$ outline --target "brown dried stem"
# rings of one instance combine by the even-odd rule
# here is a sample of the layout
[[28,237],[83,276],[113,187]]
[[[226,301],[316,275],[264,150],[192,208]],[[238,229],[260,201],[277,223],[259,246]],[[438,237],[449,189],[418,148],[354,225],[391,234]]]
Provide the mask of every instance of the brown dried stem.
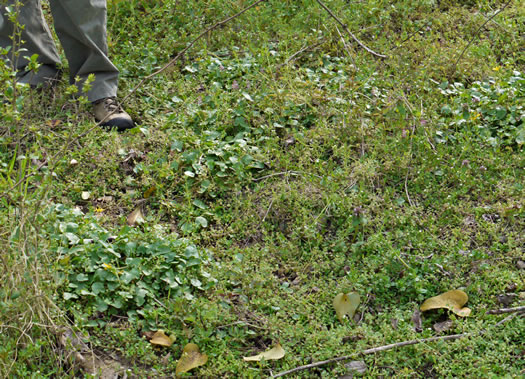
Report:
[[341,26],[350,36],[358,45],[371,54],[378,57],[383,58],[387,58],[387,56],[386,55],[380,54],[374,51],[368,47],[362,42],[349,30],[348,26],[344,23],[334,14],[332,10],[325,5],[321,0],[316,0],[319,5],[328,12],[331,17],[338,22]]

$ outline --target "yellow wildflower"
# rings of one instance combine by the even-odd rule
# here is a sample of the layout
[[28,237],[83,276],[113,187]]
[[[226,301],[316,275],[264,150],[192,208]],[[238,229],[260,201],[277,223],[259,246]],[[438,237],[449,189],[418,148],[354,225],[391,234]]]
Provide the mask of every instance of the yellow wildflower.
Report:
[[109,264],[105,263],[102,264],[102,265],[105,270],[112,270],[113,268],[114,267]]

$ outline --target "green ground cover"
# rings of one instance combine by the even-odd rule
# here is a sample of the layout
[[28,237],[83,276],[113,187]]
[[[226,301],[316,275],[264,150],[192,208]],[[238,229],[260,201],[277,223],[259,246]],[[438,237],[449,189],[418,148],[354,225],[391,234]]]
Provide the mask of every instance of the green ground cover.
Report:
[[[15,102],[2,104],[0,188],[1,197],[0,375],[15,377],[70,377],[86,375],[71,349],[60,342],[65,330],[74,329],[96,355],[117,362],[136,377],[173,377],[184,346],[193,342],[209,357],[206,364],[184,375],[200,377],[267,377],[295,367],[400,341],[459,333],[473,333],[471,337],[413,345],[358,358],[366,363],[365,377],[519,377],[525,374],[525,322],[522,315],[497,325],[506,315],[486,315],[486,310],[525,305],[525,121],[525,6],[517,1],[486,22],[506,1],[325,1],[361,40],[387,59],[379,59],[357,46],[337,23],[313,0],[289,1],[270,0],[205,36],[173,67],[142,85],[125,105],[139,125],[128,133],[104,132],[94,127],[87,105],[72,99],[64,81],[52,95],[17,88]],[[120,91],[123,98],[142,78],[163,66],[203,30],[250,4],[246,1],[113,1],[108,1],[109,43],[113,59],[122,72]],[[452,289],[465,290],[472,313],[467,319],[444,310],[423,313],[421,328],[414,327],[414,311],[426,299]],[[362,299],[355,318],[339,321],[332,305],[335,295],[355,291]],[[343,361],[295,373],[289,377],[337,377],[350,374]],[[282,359],[257,363],[241,359],[270,349],[279,343],[287,353]],[[147,340],[159,329],[176,339],[170,347],[155,346]],[[2,69],[1,95],[12,100],[13,90],[8,67]],[[454,323],[439,334],[432,325],[449,319]]]

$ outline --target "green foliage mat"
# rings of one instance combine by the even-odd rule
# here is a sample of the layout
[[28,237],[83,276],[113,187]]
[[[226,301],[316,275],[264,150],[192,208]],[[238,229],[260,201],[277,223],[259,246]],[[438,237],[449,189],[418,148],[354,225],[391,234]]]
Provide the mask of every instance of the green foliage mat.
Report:
[[[179,360],[197,377],[264,377],[307,364],[396,342],[459,333],[472,333],[471,338],[417,344],[361,357],[367,371],[360,373],[339,362],[298,372],[289,377],[389,376],[402,377],[518,377],[523,376],[525,328],[523,314],[496,326],[506,315],[486,315],[487,310],[525,305],[525,231],[524,5],[515,1],[477,33],[480,25],[505,3],[498,1],[325,1],[366,46],[389,57],[379,60],[358,47],[315,1],[273,1],[268,1],[209,34],[170,69],[141,85],[125,106],[139,125],[123,135],[94,128],[88,105],[71,98],[72,88],[62,81],[52,95],[14,86],[9,66],[0,66],[0,96],[9,101],[1,105],[0,169],[2,253],[0,275],[0,374],[12,377],[71,377],[87,373],[60,340],[71,326],[99,357],[109,357],[137,377],[174,377]],[[113,1],[108,1],[109,46],[114,62],[121,70],[121,99],[143,78],[163,66],[205,28],[240,10],[247,1]],[[445,309],[415,312],[425,300],[451,290],[463,290],[468,296],[469,318]],[[163,330],[166,347],[150,342],[156,330]],[[340,303],[350,293],[353,305]],[[455,61],[472,40],[456,67]]]

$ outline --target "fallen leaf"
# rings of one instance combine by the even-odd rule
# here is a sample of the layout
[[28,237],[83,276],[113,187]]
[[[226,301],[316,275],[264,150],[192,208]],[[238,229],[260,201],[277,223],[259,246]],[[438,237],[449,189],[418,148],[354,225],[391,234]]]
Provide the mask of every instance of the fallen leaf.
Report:
[[141,223],[144,222],[144,217],[142,212],[141,207],[139,207],[133,211],[127,218],[127,222],[129,226],[133,226],[137,224],[137,223]]
[[433,328],[436,332],[441,333],[449,330],[453,325],[453,321],[451,320],[446,320],[446,321],[435,323],[433,326]]
[[81,196],[83,200],[88,200],[90,197],[90,192],[87,191],[83,191],[81,195]]
[[356,372],[362,374],[366,372],[367,368],[365,362],[361,361],[352,361],[344,365],[348,370],[350,372]]
[[171,353],[169,353],[163,357],[160,361],[160,363],[164,366],[168,365],[170,357],[171,357]]
[[420,332],[422,332],[422,323],[420,310],[416,307],[414,310],[414,312],[411,319],[414,325],[414,330],[419,333]]
[[174,343],[175,339],[174,337],[170,337],[165,334],[163,330],[157,330],[153,335],[149,342],[154,345],[169,347]]
[[448,309],[457,315],[461,317],[466,317],[470,315],[471,311],[469,308],[462,308],[464,304],[468,301],[468,295],[464,292],[460,290],[452,290],[444,293],[438,296],[427,299],[421,306],[419,310],[424,311],[435,309],[444,308]]
[[144,192],[144,196],[143,194],[144,199],[146,199],[150,197],[154,194],[156,190],[156,186],[152,186]]
[[184,348],[180,359],[177,364],[176,371],[176,375],[187,372],[192,369],[203,365],[207,363],[208,358],[206,354],[201,354],[197,345],[192,343],[188,343]]
[[496,296],[498,303],[504,306],[504,307],[508,307],[515,299],[518,296],[515,294],[510,294],[512,293],[508,294],[501,294]]
[[245,361],[260,361],[264,359],[265,360],[277,360],[283,358],[285,354],[285,352],[281,345],[278,343],[276,346],[269,350],[263,353],[253,356],[247,357],[243,357],[244,362]]
[[46,121],[46,125],[51,128],[55,128],[56,126],[60,125],[62,121],[60,120],[55,119],[53,120],[48,120]]
[[360,297],[358,293],[353,292],[348,294],[340,293],[334,298],[333,303],[338,319],[342,322],[345,315],[348,315],[348,319],[352,319],[360,303]]

